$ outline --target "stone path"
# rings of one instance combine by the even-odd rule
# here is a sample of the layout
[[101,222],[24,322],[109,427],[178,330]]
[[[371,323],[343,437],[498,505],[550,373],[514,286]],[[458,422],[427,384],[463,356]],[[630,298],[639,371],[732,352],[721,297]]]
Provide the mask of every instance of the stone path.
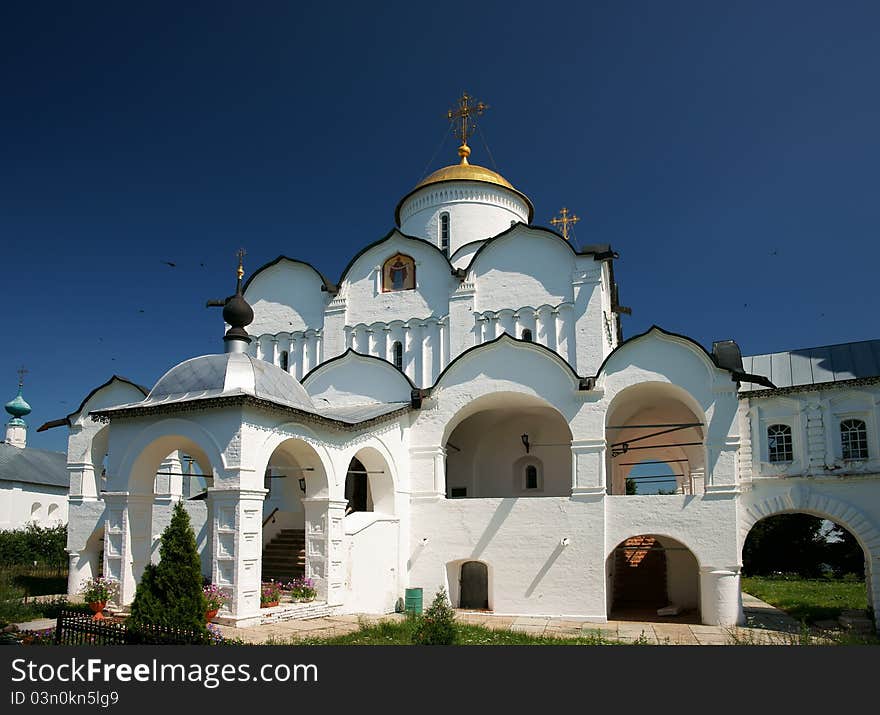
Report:
[[[455,617],[461,622],[481,625],[488,628],[548,636],[573,637],[598,634],[609,640],[666,645],[726,645],[737,641],[766,644],[789,644],[800,631],[800,624],[788,615],[750,595],[742,594],[746,623],[743,627],[729,628],[688,623],[688,617],[674,617],[649,621],[629,620],[616,620],[605,623],[588,622],[582,619],[522,616],[510,616],[458,611]],[[277,642],[286,643],[305,637],[326,637],[342,635],[358,631],[360,622],[371,623],[402,618],[402,614],[389,614],[385,616],[340,615],[243,628],[219,627],[224,635],[253,643]]]
[[[612,620],[605,623],[588,622],[582,619],[545,617],[495,615],[490,613],[457,611],[456,617],[460,622],[481,625],[488,628],[548,636],[569,637],[600,635],[608,640],[666,645],[724,645],[739,641],[764,644],[789,644],[795,641],[802,628],[798,622],[783,612],[751,595],[743,593],[743,605],[746,621],[743,627],[730,628],[694,624],[692,615],[648,620]],[[289,643],[303,638],[339,636],[358,631],[361,622],[370,623],[404,618],[400,613],[381,616],[336,615],[268,624],[246,628],[217,626],[225,636],[241,639],[250,643]],[[53,618],[16,624],[22,630],[40,630],[55,626]]]

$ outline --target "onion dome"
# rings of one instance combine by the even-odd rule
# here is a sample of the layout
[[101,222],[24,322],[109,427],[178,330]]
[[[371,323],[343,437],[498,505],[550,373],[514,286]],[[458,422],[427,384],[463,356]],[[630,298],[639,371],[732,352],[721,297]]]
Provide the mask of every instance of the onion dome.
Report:
[[13,421],[18,420],[23,421],[21,418],[31,413],[32,409],[30,405],[26,402],[22,396],[22,385],[20,384],[17,396],[12,400],[5,404],[5,410],[13,417]]
[[223,306],[223,318],[230,327],[226,332],[224,339],[226,346],[226,352],[244,352],[251,339],[245,328],[254,321],[254,311],[242,294],[243,261],[244,251],[239,250],[239,263],[237,271],[237,284],[236,293],[225,300]]

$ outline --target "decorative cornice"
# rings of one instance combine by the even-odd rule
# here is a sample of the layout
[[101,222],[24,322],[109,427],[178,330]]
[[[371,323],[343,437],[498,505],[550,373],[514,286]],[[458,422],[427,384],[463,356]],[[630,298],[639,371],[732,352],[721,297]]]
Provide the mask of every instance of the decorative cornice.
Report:
[[395,419],[411,409],[409,405],[385,414],[360,422],[352,424],[295,408],[281,405],[249,395],[231,395],[184,402],[131,407],[118,410],[95,411],[90,414],[95,421],[107,423],[113,420],[135,418],[160,414],[196,412],[203,412],[207,409],[242,408],[252,408],[265,412],[295,416],[302,420],[344,431],[359,431],[370,426]]

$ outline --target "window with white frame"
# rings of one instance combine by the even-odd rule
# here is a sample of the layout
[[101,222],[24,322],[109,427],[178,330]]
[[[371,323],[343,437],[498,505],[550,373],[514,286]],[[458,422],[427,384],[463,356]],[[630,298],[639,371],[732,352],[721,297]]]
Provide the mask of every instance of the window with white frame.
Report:
[[781,424],[775,424],[769,426],[767,430],[768,444],[768,458],[769,462],[789,462],[793,461],[793,451],[792,430],[789,425]]
[[846,460],[860,460],[868,458],[868,450],[867,427],[865,422],[860,419],[845,419],[840,422],[842,457]]
[[395,341],[392,346],[393,360],[394,365],[398,370],[403,371],[403,347],[401,341]]

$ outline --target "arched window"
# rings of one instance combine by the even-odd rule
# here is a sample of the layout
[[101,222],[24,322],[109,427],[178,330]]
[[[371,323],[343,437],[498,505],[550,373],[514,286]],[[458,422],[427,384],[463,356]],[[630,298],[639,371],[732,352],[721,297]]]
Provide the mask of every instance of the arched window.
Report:
[[444,255],[449,256],[450,229],[450,218],[449,214],[444,212],[440,216],[440,247],[444,254]]
[[346,511],[346,516],[350,513],[368,511],[368,481],[367,472],[363,464],[357,458],[353,458],[350,463],[346,477],[344,496],[347,502]]
[[38,521],[40,517],[40,513],[42,506],[39,502],[32,503],[30,517],[32,521]]
[[48,517],[50,520],[58,518],[58,514],[59,506],[56,504],[51,504],[48,508]]
[[538,471],[536,466],[532,464],[526,466],[525,475],[525,489],[538,489]]
[[412,257],[402,254],[396,254],[384,262],[382,273],[382,292],[390,292],[408,290],[412,290],[416,288],[415,262]]
[[524,341],[532,342],[533,338],[532,331],[529,329],[522,329],[521,339]]
[[396,368],[401,371],[403,370],[403,347],[401,341],[395,341],[392,346],[393,358],[393,363]]
[[789,462],[793,460],[793,454],[792,431],[790,426],[782,424],[769,425],[767,430],[768,440],[768,458],[770,462]]
[[866,424],[863,420],[857,419],[847,419],[840,422],[842,453],[843,459],[849,460],[868,459],[867,429]]
[[282,351],[280,355],[280,366],[283,371],[288,371],[289,367],[289,355],[288,351]]

